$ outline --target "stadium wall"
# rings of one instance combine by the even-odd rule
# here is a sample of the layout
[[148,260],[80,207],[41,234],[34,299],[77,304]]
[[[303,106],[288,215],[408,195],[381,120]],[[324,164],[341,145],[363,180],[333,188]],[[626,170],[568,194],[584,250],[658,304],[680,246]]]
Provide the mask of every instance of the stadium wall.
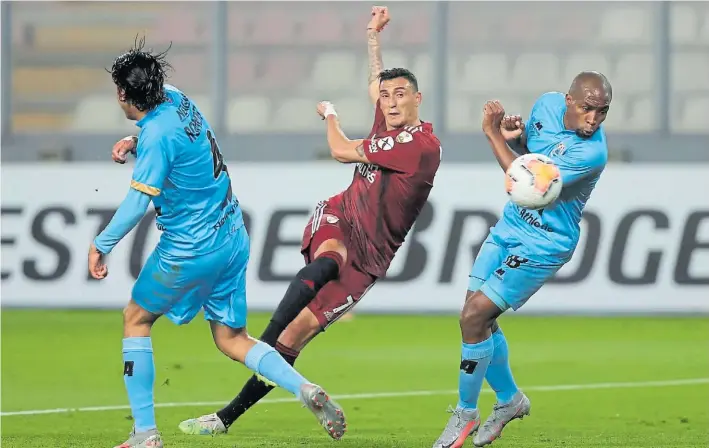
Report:
[[[709,313],[709,177],[709,165],[609,165],[587,207],[579,247],[571,262],[519,312],[529,313]],[[108,221],[128,190],[132,167],[99,163],[33,164],[4,164],[2,168],[2,285],[0,296],[3,307],[123,307],[140,267],[159,237],[151,212],[108,258],[109,277],[101,283],[88,278],[85,258],[90,241]],[[443,165],[436,179],[429,203],[392,265],[388,277],[377,284],[357,308],[368,312],[457,312],[461,307],[472,259],[506,201],[501,170],[495,165]],[[238,163],[229,165],[234,188],[244,210],[252,240],[252,251],[248,279],[248,302],[251,310],[273,310],[292,275],[303,265],[298,249],[304,227],[315,204],[349,185],[353,167],[324,162],[280,164]]]

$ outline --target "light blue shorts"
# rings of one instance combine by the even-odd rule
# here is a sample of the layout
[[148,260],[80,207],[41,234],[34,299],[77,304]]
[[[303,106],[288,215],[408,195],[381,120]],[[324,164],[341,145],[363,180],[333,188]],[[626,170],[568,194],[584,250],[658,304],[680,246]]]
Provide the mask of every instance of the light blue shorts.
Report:
[[526,303],[529,298],[539,290],[544,283],[548,280],[562,267],[563,263],[556,264],[542,263],[530,259],[524,247],[518,244],[509,244],[489,234],[481,248],[472,267],[469,280],[468,290],[473,292],[479,290],[483,293],[503,311],[510,308],[516,310]]
[[133,300],[144,309],[155,314],[165,315],[176,324],[180,325],[188,323],[196,316],[200,309],[204,309],[206,320],[212,320],[232,328],[244,328],[246,324],[247,305],[246,300],[246,271],[249,258],[250,242],[246,229],[243,225],[231,238],[229,242],[214,252],[200,256],[187,258],[170,256],[154,250],[144,265],[134,286],[132,293]]

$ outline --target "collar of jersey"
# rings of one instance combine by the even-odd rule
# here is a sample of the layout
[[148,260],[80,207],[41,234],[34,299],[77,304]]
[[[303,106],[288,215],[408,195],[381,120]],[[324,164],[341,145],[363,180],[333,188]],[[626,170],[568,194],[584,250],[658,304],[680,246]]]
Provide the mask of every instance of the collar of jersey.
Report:
[[140,120],[136,122],[136,126],[141,127],[142,127],[157,116],[159,114],[163,107],[165,103],[162,103],[151,110]]

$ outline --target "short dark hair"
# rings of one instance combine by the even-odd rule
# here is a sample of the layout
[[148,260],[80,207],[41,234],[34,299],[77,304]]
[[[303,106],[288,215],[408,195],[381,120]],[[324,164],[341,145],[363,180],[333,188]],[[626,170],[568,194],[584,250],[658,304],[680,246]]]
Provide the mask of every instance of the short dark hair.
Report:
[[398,78],[404,78],[408,80],[412,86],[415,92],[418,92],[418,82],[416,76],[412,72],[407,69],[403,68],[393,68],[391,69],[383,70],[379,76],[380,82],[383,81],[390,80]]
[[125,92],[125,101],[141,111],[151,110],[166,100],[166,95],[164,91],[164,83],[168,69],[173,69],[165,59],[168,49],[163,52],[155,54],[150,50],[145,50],[145,38],[136,38],[134,47],[127,52],[116,58],[110,70],[113,81],[118,88]]

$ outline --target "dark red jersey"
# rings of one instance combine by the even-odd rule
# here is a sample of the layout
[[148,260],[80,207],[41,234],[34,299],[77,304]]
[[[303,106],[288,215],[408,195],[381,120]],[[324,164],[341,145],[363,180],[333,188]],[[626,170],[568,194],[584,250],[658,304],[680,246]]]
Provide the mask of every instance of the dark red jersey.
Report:
[[387,131],[383,113],[377,103],[374,125],[369,136],[364,142],[365,155],[371,164],[357,163],[351,185],[343,192],[333,197],[327,202],[340,209],[351,230],[347,245],[354,262],[364,271],[378,277],[384,276],[397,250],[401,246],[426,202],[433,184],[434,178],[440,164],[442,148],[438,139],[433,133],[432,124],[428,123]]

